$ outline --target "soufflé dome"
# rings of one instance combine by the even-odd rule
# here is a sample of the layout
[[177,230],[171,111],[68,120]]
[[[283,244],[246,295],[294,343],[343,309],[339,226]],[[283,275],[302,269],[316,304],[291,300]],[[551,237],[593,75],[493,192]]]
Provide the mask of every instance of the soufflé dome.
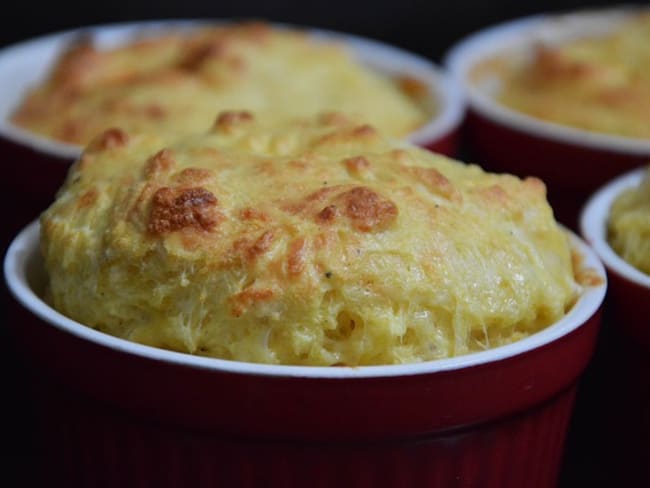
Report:
[[266,124],[247,112],[224,112],[210,129],[192,136],[143,135],[112,128],[95,139],[72,169],[54,204],[42,215],[41,245],[49,281],[47,297],[58,311],[95,329],[136,342],[187,353],[248,362],[311,365],[364,365],[405,363],[449,357],[503,345],[528,336],[561,318],[576,300],[580,287],[575,281],[568,237],[555,221],[541,180],[486,173],[479,166],[463,164],[381,135],[376,129],[335,113],[283,123]]
[[410,134],[431,119],[436,105],[424,81],[402,76],[385,74],[361,62],[351,47],[344,42],[317,36],[298,29],[280,29],[268,24],[243,22],[186,29],[175,28],[143,29],[141,35],[119,46],[104,46],[86,37],[71,44],[55,62],[47,78],[31,88],[12,116],[13,123],[34,133],[63,142],[85,145],[98,133],[111,127],[120,127],[129,132],[144,132],[193,134],[210,125],[217,112],[235,108],[254,111],[258,119],[270,123],[281,122],[326,110],[344,111],[369,122],[392,136],[401,137]]

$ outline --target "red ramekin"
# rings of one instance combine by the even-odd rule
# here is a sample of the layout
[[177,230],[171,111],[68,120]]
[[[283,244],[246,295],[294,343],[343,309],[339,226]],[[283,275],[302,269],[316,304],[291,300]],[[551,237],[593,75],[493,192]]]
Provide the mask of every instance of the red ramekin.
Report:
[[[218,22],[195,20],[172,20],[168,21],[151,21],[87,27],[54,34],[19,43],[0,50],[0,84],[2,88],[0,99],[0,151],[6,170],[0,189],[1,203],[12,209],[6,222],[3,249],[16,233],[49,205],[55,192],[61,185],[70,163],[80,155],[81,147],[52,141],[11,124],[10,116],[21,101],[26,90],[44,79],[59,55],[71,42],[81,37],[91,37],[101,48],[123,44],[138,36],[153,36],[171,28],[191,29],[199,26]],[[362,63],[373,69],[391,76],[410,76],[425,83],[437,105],[437,111],[426,124],[408,136],[409,141],[453,157],[456,149],[457,132],[464,115],[464,99],[460,91],[447,75],[426,59],[398,48],[376,41],[344,33],[306,28],[314,37],[344,43]],[[280,24],[273,24],[279,28],[288,27]]]
[[49,485],[107,487],[252,486],[275,487],[449,487],[550,488],[556,484],[567,424],[571,413],[577,382],[591,356],[599,325],[601,304],[606,290],[605,272],[596,256],[578,237],[570,236],[585,265],[603,278],[601,283],[587,288],[564,318],[540,332],[513,344],[459,357],[415,364],[365,367],[309,367],[254,364],[192,356],[136,344],[95,331],[58,314],[39,297],[45,280],[38,249],[39,223],[32,223],[18,235],[9,248],[4,264],[5,278],[13,295],[23,308],[11,321],[22,355],[30,366],[32,399],[40,456],[34,460],[35,470]]
[[640,7],[621,7],[613,9],[582,11],[572,13],[539,15],[507,22],[484,29],[465,38],[452,47],[445,57],[444,64],[466,93],[468,110],[464,133],[473,157],[489,170],[509,172],[521,176],[538,176],[547,184],[549,200],[559,221],[577,231],[580,209],[590,194],[607,181],[650,160],[650,140],[629,138],[592,132],[541,120],[509,108],[496,101],[493,95],[498,88],[498,77],[479,84],[468,79],[472,69],[479,63],[514,49],[519,53],[530,52],[538,42],[546,42],[556,45],[566,41],[610,30],[623,20],[640,12]]
[[650,276],[640,271],[622,259],[609,245],[607,239],[607,225],[611,206],[616,198],[625,190],[639,184],[645,172],[642,168],[624,174],[603,185],[588,201],[582,210],[580,219],[581,233],[603,262],[607,271],[609,283],[605,305],[604,335],[608,346],[602,359],[604,373],[600,386],[605,392],[601,397],[606,399],[606,430],[608,437],[603,440],[603,446],[607,451],[607,458],[611,464],[609,471],[611,486],[650,486]]
[[580,222],[582,235],[593,248],[605,265],[610,281],[608,296],[608,307],[614,311],[619,326],[635,341],[650,349],[650,276],[635,268],[620,257],[610,246],[607,240],[607,225],[611,206],[616,198],[625,190],[639,185],[646,169],[638,169],[622,175],[602,186],[587,202],[582,212]]

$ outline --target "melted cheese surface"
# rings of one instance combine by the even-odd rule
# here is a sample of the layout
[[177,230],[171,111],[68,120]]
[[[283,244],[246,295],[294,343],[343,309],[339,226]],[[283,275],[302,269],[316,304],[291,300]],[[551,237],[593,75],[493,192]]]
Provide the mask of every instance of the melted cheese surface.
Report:
[[582,38],[554,45],[540,44],[534,48],[531,56],[523,61],[517,56],[509,56],[509,61],[504,58],[499,62],[492,60],[477,68],[477,73],[482,72],[491,65],[500,71],[501,86],[497,95],[498,101],[515,110],[543,120],[595,132],[650,140],[650,14],[634,16],[607,34]]
[[243,23],[222,27],[213,27],[146,38],[112,49],[98,49],[89,42],[74,44],[61,56],[45,83],[32,89],[12,116],[12,122],[35,133],[64,142],[85,145],[97,134],[109,128],[118,126],[130,132],[173,133],[191,134],[202,130],[212,122],[215,113],[227,110],[250,110],[269,123],[280,122],[325,111],[342,111],[367,121],[389,134],[400,137],[413,132],[431,118],[434,104],[423,83],[413,79],[391,79],[361,65],[343,45],[328,41],[319,41],[300,31],[274,29],[268,25]]
[[502,345],[526,337],[560,319],[576,300],[580,288],[575,282],[567,236],[556,224],[541,181],[487,173],[477,166],[460,163],[382,136],[376,129],[335,113],[272,126],[245,112],[222,113],[210,131],[185,137],[131,134],[115,128],[95,139],[72,169],[54,204],[42,215],[42,249],[49,278],[49,301],[61,312],[96,329],[137,342],[188,353],[251,362],[312,365],[350,365],[393,364],[444,358]]
[[626,261],[644,273],[650,275],[650,168],[648,168],[644,178],[637,187],[626,190],[616,199],[612,205],[608,222],[608,240],[613,249]]

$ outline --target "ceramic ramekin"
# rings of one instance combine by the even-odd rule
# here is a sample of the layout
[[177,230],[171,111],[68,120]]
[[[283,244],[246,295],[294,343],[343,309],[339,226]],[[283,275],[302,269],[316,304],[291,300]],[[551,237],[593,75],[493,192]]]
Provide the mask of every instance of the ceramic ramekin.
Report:
[[[61,184],[70,163],[80,155],[81,147],[52,141],[29,132],[11,123],[10,116],[21,101],[26,89],[36,84],[45,77],[60,53],[74,40],[82,36],[89,36],[100,46],[110,47],[126,43],[136,36],[154,35],[170,28],[192,28],[212,22],[196,20],[174,20],[170,21],[152,21],[87,27],[45,36],[0,49],[0,83],[2,90],[0,97],[0,151],[5,162],[6,173],[0,188],[4,204],[12,206],[11,222],[6,226],[6,241],[46,207]],[[448,155],[455,153],[457,132],[464,114],[464,99],[461,92],[448,76],[429,61],[419,56],[380,42],[348,34],[307,28],[313,36],[343,42],[363,64],[391,76],[407,76],[420,80],[426,84],[438,107],[436,112],[426,124],[407,137],[411,142]],[[275,24],[279,29],[287,26]]]
[[545,14],[519,19],[492,26],[468,36],[452,47],[445,57],[444,63],[467,95],[468,112],[465,128],[465,134],[473,156],[490,170],[508,172],[523,176],[538,176],[547,183],[549,199],[560,221],[577,231],[579,211],[589,195],[608,180],[650,160],[650,141],[596,133],[541,120],[506,107],[495,100],[494,95],[498,89],[498,76],[484,83],[473,82],[469,75],[478,63],[515,49],[522,53],[531,51],[538,42],[550,42],[554,44],[610,30],[625,19],[639,11],[639,7],[620,7],[615,9],[583,11],[566,14]]
[[603,439],[603,446],[607,454],[611,486],[650,486],[650,379],[650,277],[623,260],[609,245],[607,239],[607,225],[611,207],[615,199],[624,191],[639,184],[644,174],[644,169],[628,172],[608,182],[592,195],[583,208],[580,220],[581,233],[605,265],[609,281],[605,311],[604,336],[607,340],[607,348],[603,348],[603,356],[600,360],[603,372],[599,382],[599,389],[604,392],[606,418],[602,419],[607,437]]
[[608,296],[608,308],[613,310],[618,326],[627,334],[636,341],[643,344],[650,350],[650,282],[650,276],[635,268],[620,257],[610,246],[607,240],[607,225],[611,206],[616,198],[625,190],[638,185],[643,177],[645,169],[638,169],[624,174],[607,183],[591,196],[581,214],[580,225],[582,235],[593,248],[605,265],[610,281]]
[[35,221],[14,239],[3,263],[7,285],[20,306],[10,322],[22,355],[31,366],[36,436],[39,442],[39,473],[56,486],[153,486],[162,487],[185,486],[332,486],[375,487],[379,486],[478,487],[555,487],[567,424],[571,413],[577,382],[591,356],[599,324],[599,311],[606,289],[605,273],[596,255],[575,236],[571,238],[585,265],[603,279],[586,289],[564,318],[535,335],[509,345],[459,357],[416,364],[363,367],[307,367],[252,364],[192,356],[136,344],[92,330],[56,312],[40,298],[45,279],[38,249],[39,225]]

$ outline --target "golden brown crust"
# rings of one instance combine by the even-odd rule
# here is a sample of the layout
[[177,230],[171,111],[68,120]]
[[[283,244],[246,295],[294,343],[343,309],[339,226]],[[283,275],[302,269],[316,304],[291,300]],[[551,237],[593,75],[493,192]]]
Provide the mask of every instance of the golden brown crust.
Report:
[[154,179],[156,176],[170,172],[175,167],[175,161],[173,153],[170,149],[166,148],[159,151],[149,159],[145,167],[145,174],[148,179]]
[[442,358],[508,343],[537,331],[562,316],[574,302],[579,288],[574,279],[568,242],[554,221],[541,181],[485,173],[476,166],[454,162],[424,150],[391,140],[360,124],[333,115],[268,127],[255,116],[231,131],[209,131],[182,140],[133,133],[127,145],[86,154],[83,161],[74,166],[54,205],[43,214],[42,243],[54,307],[81,322],[126,339],[187,352],[238,360],[290,364],[333,365],[387,364]]
[[448,179],[437,170],[434,168],[408,167],[404,170],[411,174],[412,174],[431,191],[447,199],[459,202],[463,199]]
[[252,207],[246,207],[240,211],[239,215],[241,220],[257,220],[263,222],[268,222],[269,218],[269,214],[260,209],[250,208]]
[[366,169],[370,168],[370,162],[365,157],[361,156],[355,156],[355,157],[343,159],[343,163],[349,172],[353,175],[359,175]]
[[173,232],[184,228],[191,227],[206,231],[212,230],[219,221],[219,215],[215,210],[218,200],[212,193],[203,188],[174,189],[169,187],[162,187],[153,194],[151,212],[147,228],[150,233],[157,235]]
[[93,136],[112,126],[120,127],[133,134],[137,132],[190,134],[206,130],[217,111],[238,109],[221,115],[215,126],[216,131],[231,131],[250,118],[251,110],[267,122],[285,121],[325,112],[324,119],[335,126],[348,117],[371,122],[397,137],[406,135],[425,123],[435,110],[432,94],[420,99],[412,96],[418,81],[412,80],[405,85],[364,67],[341,44],[314,39],[299,30],[277,29],[263,23],[234,23],[230,25],[197,28],[191,31],[171,30],[152,38],[142,38],[112,49],[101,49],[94,46],[91,39],[74,43],[63,53],[46,80],[32,89],[12,116],[12,122],[35,133],[73,144],[87,144]]
[[253,116],[250,112],[246,111],[241,111],[237,112],[233,111],[227,111],[221,113],[217,118],[215,123],[215,127],[219,130],[224,131],[233,130],[237,126],[243,123],[253,121]]
[[256,303],[261,302],[268,301],[273,298],[274,294],[272,289],[259,289],[249,288],[231,297],[230,300],[232,304],[231,314],[235,317],[241,317],[245,310]]
[[99,196],[99,191],[95,188],[91,188],[84,193],[83,193],[79,199],[79,207],[81,208],[88,207],[92,207],[96,203]]
[[398,213],[397,206],[390,200],[382,197],[370,188],[364,187],[356,187],[340,195],[336,200],[340,201],[344,209],[344,213],[351,221],[353,227],[364,232],[384,230],[396,220]]
[[298,275],[304,271],[306,264],[308,250],[307,249],[307,242],[305,238],[294,239],[291,243],[290,242],[287,259],[288,275],[294,276]]
[[485,80],[496,78],[501,83],[496,97],[500,102],[512,109],[543,120],[600,133],[645,139],[650,139],[650,49],[647,41],[650,18],[649,14],[636,14],[618,24],[614,21],[610,30],[599,35],[592,34],[562,42],[538,43],[530,47],[530,56],[522,56],[523,49],[517,48],[479,63],[471,74],[472,82],[480,84]]
[[128,134],[123,130],[119,128],[110,128],[99,135],[91,142],[85,152],[95,152],[108,150],[124,146],[128,144],[129,138]]

